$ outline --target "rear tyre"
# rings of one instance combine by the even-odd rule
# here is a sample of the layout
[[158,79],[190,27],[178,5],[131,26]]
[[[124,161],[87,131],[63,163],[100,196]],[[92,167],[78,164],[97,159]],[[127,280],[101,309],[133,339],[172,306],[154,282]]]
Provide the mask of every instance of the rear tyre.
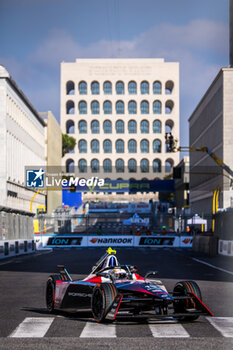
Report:
[[114,284],[108,283],[104,283],[100,284],[97,284],[94,289],[93,291],[91,303],[92,312],[94,319],[98,322],[103,322],[107,320],[105,318],[113,303],[115,298],[117,295],[117,290]]
[[[194,294],[202,301],[202,297],[200,289],[197,283],[193,281],[179,281],[175,286],[173,291],[174,293],[174,297],[177,296],[184,296],[188,295],[188,291]],[[186,299],[182,300],[181,300],[174,302],[174,312],[177,313],[186,313],[188,308],[189,309],[194,309],[196,308],[196,304],[194,300],[194,299]],[[178,317],[178,319],[188,321],[193,321],[197,319],[198,319],[199,315],[195,316],[190,316],[186,316]]]
[[60,275],[56,274],[58,275],[52,275],[48,278],[46,286],[46,303],[47,309],[49,312],[50,313],[55,313],[54,305],[55,289],[56,284],[56,280],[60,280]]

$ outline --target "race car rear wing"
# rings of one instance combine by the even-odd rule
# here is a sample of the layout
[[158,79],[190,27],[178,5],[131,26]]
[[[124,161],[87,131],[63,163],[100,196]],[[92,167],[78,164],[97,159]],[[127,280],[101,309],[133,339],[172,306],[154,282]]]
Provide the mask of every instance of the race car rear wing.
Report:
[[58,270],[60,274],[62,282],[63,281],[72,281],[72,279],[68,272],[64,266],[65,265],[57,265]]

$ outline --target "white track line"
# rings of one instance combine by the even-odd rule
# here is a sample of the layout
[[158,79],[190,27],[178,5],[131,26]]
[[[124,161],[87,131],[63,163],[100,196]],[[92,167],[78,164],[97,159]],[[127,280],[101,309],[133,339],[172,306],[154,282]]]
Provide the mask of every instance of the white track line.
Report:
[[215,328],[225,337],[233,338],[233,317],[206,317],[206,318],[211,324],[214,328]]
[[208,266],[223,272],[233,275],[233,272],[231,271],[226,270],[222,268],[215,266],[204,261],[194,258],[191,259],[193,260]]
[[175,323],[177,321],[174,321],[174,323],[171,321],[167,322],[169,323],[165,322],[164,324],[160,323],[149,324],[149,327],[152,333],[153,337],[158,338],[186,338],[191,337],[181,324]]
[[90,322],[87,322],[80,336],[82,338],[116,338],[116,325],[114,324],[103,324],[95,322]]
[[25,318],[23,322],[19,324],[19,325],[9,336],[9,337],[18,338],[40,338],[44,336],[53,322],[54,318],[45,318],[39,317],[41,318],[31,317],[27,317],[29,318]]

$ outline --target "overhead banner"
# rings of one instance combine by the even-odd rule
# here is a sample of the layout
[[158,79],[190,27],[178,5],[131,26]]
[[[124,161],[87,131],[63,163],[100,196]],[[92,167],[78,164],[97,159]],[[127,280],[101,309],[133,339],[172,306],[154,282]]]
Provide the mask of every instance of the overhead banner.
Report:
[[[95,192],[126,192],[130,193],[145,192],[175,192],[174,184],[174,180],[104,180],[104,183],[100,182],[100,179],[94,177],[82,183],[81,180],[75,186],[77,192],[89,192],[87,191]],[[92,186],[87,182],[92,179]]]

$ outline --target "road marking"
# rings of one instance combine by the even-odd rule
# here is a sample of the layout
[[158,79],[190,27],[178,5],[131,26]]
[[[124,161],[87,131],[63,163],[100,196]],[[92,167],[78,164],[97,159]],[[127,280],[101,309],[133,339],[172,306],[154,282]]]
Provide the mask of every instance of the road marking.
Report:
[[114,324],[103,324],[91,321],[87,322],[80,336],[82,338],[115,338],[116,336],[116,325]]
[[44,336],[53,322],[54,318],[45,318],[39,317],[41,318],[33,317],[26,317],[23,322],[19,324],[19,325],[9,336],[9,337],[18,338],[40,338]]
[[157,323],[149,324],[149,327],[152,333],[153,337],[158,338],[187,338],[191,336],[188,333],[181,324],[176,323],[174,323],[178,321],[173,320],[169,321],[165,321],[165,323]]
[[233,272],[229,271],[219,267],[213,265],[201,260],[194,258],[191,259],[193,260],[208,266],[223,272],[233,275]]
[[233,338],[233,317],[206,317],[206,319],[210,322],[212,326],[218,330],[223,336],[229,338],[227,337]]

